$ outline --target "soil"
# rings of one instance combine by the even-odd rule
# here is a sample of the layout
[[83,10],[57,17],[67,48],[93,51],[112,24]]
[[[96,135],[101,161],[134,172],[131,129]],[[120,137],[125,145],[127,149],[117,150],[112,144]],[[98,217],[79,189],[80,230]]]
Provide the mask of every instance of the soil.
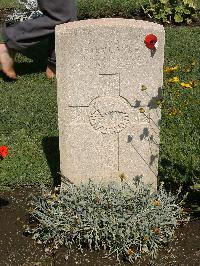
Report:
[[[39,195],[40,193],[39,189],[33,188],[19,188],[17,189],[6,189],[0,190],[0,266],[73,266],[77,265],[92,266],[101,266],[105,265],[109,266],[118,265],[115,257],[104,258],[107,254],[103,251],[95,251],[91,252],[86,249],[82,253],[74,248],[67,260],[67,251],[64,247],[59,249],[52,255],[46,254],[43,246],[36,243],[31,237],[24,234],[24,227],[28,225],[30,221],[27,209],[32,196],[30,195]],[[200,219],[192,217],[189,223],[182,227],[177,229],[176,234],[176,238],[170,243],[168,247],[162,248],[159,252],[158,257],[153,264],[156,266],[180,266],[200,266]],[[144,266],[151,265],[149,258],[147,258],[137,262],[133,265]],[[131,265],[127,262],[123,262],[122,265]]]

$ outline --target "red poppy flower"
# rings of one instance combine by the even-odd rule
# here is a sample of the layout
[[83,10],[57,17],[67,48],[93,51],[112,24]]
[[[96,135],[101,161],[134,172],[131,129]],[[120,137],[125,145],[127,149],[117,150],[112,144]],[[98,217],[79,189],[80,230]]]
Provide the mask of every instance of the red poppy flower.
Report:
[[157,40],[157,36],[154,35],[154,34],[150,34],[145,37],[145,41],[144,42],[147,47],[147,48],[152,49],[156,49]]
[[8,154],[8,147],[4,146],[0,146],[0,157],[5,158]]

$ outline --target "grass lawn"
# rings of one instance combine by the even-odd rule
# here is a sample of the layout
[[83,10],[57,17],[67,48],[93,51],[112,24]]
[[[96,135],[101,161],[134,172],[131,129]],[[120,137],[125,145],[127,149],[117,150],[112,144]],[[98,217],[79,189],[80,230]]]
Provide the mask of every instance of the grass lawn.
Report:
[[[45,152],[50,153],[51,159],[57,161],[58,151],[57,111],[56,100],[56,83],[45,79],[43,72],[45,68],[45,53],[44,55],[45,44],[31,49],[31,56],[34,57],[34,61],[30,58],[20,55],[17,58],[16,70],[21,76],[17,82],[9,82],[4,80],[3,76],[0,76],[0,92],[2,96],[1,107],[0,145],[4,144],[10,146],[10,154],[5,160],[1,161],[0,180],[0,185],[24,185],[28,184],[32,185],[38,183],[46,183],[50,182],[51,174],[46,157]],[[44,57],[40,57],[42,54]]]
[[6,0],[0,0],[0,9],[3,8],[1,9],[6,8],[12,8],[16,6],[17,0],[8,0],[10,1]]
[[[178,180],[183,181],[199,180],[200,172],[200,118],[199,114],[200,94],[200,83],[198,82],[196,87],[192,89],[183,89],[178,86],[174,85],[173,93],[178,95],[176,97],[172,97],[168,90],[164,88],[164,96],[168,102],[164,104],[161,131],[161,143],[160,162],[159,166],[160,172],[160,176],[162,180],[174,181]],[[183,70],[186,66],[186,71],[190,70],[187,68],[194,59],[197,65],[193,71],[186,73],[183,71],[177,71],[172,76],[178,76],[182,82],[186,82],[193,80],[200,80],[200,74],[199,70],[200,60],[200,48],[198,44],[200,33],[200,27],[193,28],[179,27],[177,28],[167,28],[166,33],[165,60],[165,65],[170,66],[179,65],[179,68]],[[169,115],[169,110],[174,110],[173,114]],[[165,82],[168,77],[170,75],[165,75]]]
[[[43,184],[50,184],[57,176],[59,169],[58,140],[57,115],[56,90],[56,82],[46,80],[44,75],[46,56],[44,52],[46,43],[44,43],[39,46],[35,47],[26,52],[30,56],[21,55],[17,56],[16,70],[19,74],[20,78],[17,82],[8,82],[0,73],[0,91],[1,95],[0,108],[0,145],[7,145],[10,151],[9,156],[0,162],[0,186],[13,186]],[[161,131],[161,144],[160,161],[159,166],[161,179],[171,180],[172,179],[189,180],[198,176],[200,171],[199,166],[199,161],[200,147],[199,142],[200,124],[198,111],[199,107],[200,86],[199,84],[193,89],[184,89],[180,97],[173,103],[169,101],[163,113],[163,121]],[[200,63],[200,48],[199,44],[200,28],[193,28],[179,27],[179,28],[166,28],[165,65],[170,66],[178,65],[185,66],[195,58],[198,64]],[[192,73],[175,73],[185,82],[189,79],[199,79],[199,65]],[[181,111],[181,115],[169,116],[167,108],[175,107]],[[170,94],[165,93],[166,100]],[[186,100],[187,104],[183,104]]]

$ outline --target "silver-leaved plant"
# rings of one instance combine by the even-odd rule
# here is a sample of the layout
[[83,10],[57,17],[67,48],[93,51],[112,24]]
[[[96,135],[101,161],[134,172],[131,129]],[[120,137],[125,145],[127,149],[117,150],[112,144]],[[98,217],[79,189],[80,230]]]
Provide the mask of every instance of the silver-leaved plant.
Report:
[[67,246],[69,250],[73,247],[78,247],[81,251],[83,246],[87,246],[91,250],[107,249],[109,254],[116,253],[118,261],[124,254],[131,263],[143,254],[147,254],[151,257],[155,258],[158,250],[162,245],[167,243],[173,238],[176,228],[180,223],[188,221],[188,216],[184,212],[178,201],[178,195],[168,194],[162,186],[156,191],[149,185],[132,183],[132,185],[123,181],[122,183],[99,184],[89,181],[89,183],[82,184],[78,187],[74,185],[69,184],[66,190],[57,195],[55,194],[47,194],[35,199],[32,207],[30,211],[33,218],[38,222],[35,227],[27,228],[27,232],[31,234],[36,241],[41,244],[49,245],[49,247],[57,249],[58,247],[63,245]]
[[24,21],[29,19],[33,19],[43,15],[43,14],[39,9],[38,5],[37,0],[18,0],[18,1],[20,8],[14,11],[12,14],[8,15],[6,21],[9,22],[15,22]]

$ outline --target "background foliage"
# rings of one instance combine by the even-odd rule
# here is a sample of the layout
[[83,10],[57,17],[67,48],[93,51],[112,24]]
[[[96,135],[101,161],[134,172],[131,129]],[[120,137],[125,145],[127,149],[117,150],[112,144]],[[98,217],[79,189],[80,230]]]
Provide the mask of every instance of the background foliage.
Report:
[[198,18],[197,11],[197,5],[195,0],[150,0],[148,5],[145,9],[144,7],[144,12],[147,14],[156,21],[163,23],[174,23],[178,24],[184,22],[188,24],[192,23],[192,21]]
[[[138,15],[143,17],[151,18],[161,23],[180,23],[185,22],[189,24],[194,20],[196,20],[199,14],[200,4],[200,0],[88,0],[77,0],[78,18],[81,19],[93,18],[108,17],[120,17],[131,18]],[[0,8],[11,8],[15,7],[19,0],[12,0],[8,2],[4,0],[0,0]],[[30,2],[33,2],[37,0],[26,0]]]
[[142,9],[141,5],[148,5],[148,0],[96,0],[78,0],[77,3],[78,10],[78,14],[80,19],[91,18],[91,17],[96,18],[103,17],[120,16],[129,18],[140,13]]

